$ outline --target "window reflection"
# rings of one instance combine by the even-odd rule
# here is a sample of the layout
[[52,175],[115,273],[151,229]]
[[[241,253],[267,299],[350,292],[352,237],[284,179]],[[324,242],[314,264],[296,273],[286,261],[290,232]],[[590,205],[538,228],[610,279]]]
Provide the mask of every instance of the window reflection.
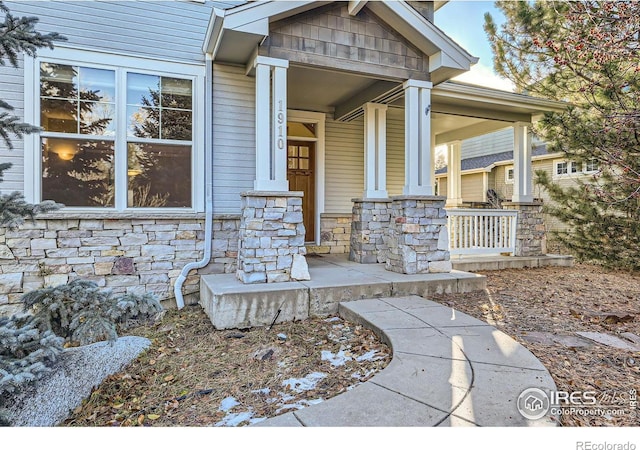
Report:
[[42,199],[55,201],[70,206],[114,206],[114,175],[113,171],[114,151],[114,142],[69,139],[42,138]]

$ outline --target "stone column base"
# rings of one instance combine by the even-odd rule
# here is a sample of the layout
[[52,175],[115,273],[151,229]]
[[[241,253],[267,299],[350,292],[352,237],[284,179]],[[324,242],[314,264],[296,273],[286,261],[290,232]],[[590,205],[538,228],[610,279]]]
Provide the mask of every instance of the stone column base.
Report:
[[446,198],[433,196],[399,196],[392,198],[392,211],[388,242],[389,248],[386,269],[390,271],[407,274],[445,272],[449,272],[453,269],[450,260],[446,212],[444,208]]
[[349,260],[364,264],[379,263],[387,262],[387,232],[391,216],[391,203],[390,199],[352,199],[353,203],[351,229]]
[[302,211],[302,192],[284,192],[253,191],[242,193],[242,213],[239,232],[238,259],[237,278],[244,283],[268,283],[310,279],[308,268],[306,261],[305,234]]
[[514,256],[540,256],[545,255],[547,251],[546,238],[546,231],[544,223],[544,218],[542,210],[543,206],[542,200],[529,203],[525,203],[503,202],[502,205],[504,210],[517,210],[518,214],[516,228],[516,243]]

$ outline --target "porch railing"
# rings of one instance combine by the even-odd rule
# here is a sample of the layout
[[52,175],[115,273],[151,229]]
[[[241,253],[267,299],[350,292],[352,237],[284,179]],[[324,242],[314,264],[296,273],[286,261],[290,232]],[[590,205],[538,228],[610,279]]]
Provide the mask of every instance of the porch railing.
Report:
[[477,255],[515,252],[517,211],[505,210],[475,209],[447,209],[450,250],[451,255]]

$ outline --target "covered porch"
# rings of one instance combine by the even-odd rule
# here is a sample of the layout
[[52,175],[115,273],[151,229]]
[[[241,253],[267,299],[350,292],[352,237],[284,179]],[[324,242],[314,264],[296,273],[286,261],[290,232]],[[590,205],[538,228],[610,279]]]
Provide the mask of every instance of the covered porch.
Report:
[[[461,140],[512,125],[518,137],[517,190],[511,209],[515,211],[495,215],[516,218],[505,230],[517,237],[519,222],[530,223],[523,210],[533,206],[528,126],[545,108],[528,106],[526,97],[446,82],[450,77],[467,70],[476,60],[404,2],[369,2],[357,9],[351,4],[321,6],[315,10],[271,4],[251,5],[221,19],[217,33],[213,21],[214,60],[245,64],[245,74],[255,79],[255,177],[252,190],[242,193],[237,278],[244,283],[255,283],[308,280],[310,275],[305,257],[307,250],[319,253],[327,246],[330,253],[349,252],[349,259],[357,263],[383,263],[386,270],[403,274],[450,273],[452,268],[450,256],[455,250],[459,230],[491,226],[492,231],[480,233],[484,236],[504,235],[495,221],[463,221],[466,225],[454,229],[451,210],[457,206],[454,185],[448,198],[435,196],[435,145],[448,144],[453,182],[456,177],[455,164]],[[253,20],[264,12],[273,15],[260,20]],[[333,239],[342,230],[342,245]],[[313,31],[313,24],[328,24]],[[327,229],[325,223],[342,225]],[[515,243],[511,253],[518,254]]]
[[409,275],[386,271],[384,264],[360,264],[349,260],[347,254],[307,255],[311,280],[272,284],[244,284],[232,274],[202,275],[200,291],[200,303],[217,329],[268,326],[275,323],[336,314],[340,303],[368,298],[416,295],[427,298],[434,294],[471,292],[486,289],[486,277],[469,271],[551,266],[572,266],[572,258],[559,256],[525,257],[490,256],[453,260],[453,270],[449,273],[428,273]]

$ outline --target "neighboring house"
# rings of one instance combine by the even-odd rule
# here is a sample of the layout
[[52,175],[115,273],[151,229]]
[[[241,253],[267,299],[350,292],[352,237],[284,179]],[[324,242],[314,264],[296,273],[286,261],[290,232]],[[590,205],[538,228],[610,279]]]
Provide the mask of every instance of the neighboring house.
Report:
[[[461,142],[461,203],[454,206],[470,208],[493,208],[497,206],[495,199],[499,201],[510,200],[513,194],[514,181],[513,132],[509,128]],[[590,176],[598,171],[597,163],[589,162],[582,164],[567,160],[562,153],[549,153],[544,143],[535,140],[532,149],[532,169],[534,173],[540,170],[545,171],[550,179],[564,187],[575,185],[576,179]],[[436,170],[436,183],[438,195],[447,196],[448,183],[447,166]],[[545,215],[545,224],[548,231],[561,231],[566,229],[566,224],[551,216]],[[534,183],[534,197],[547,204],[552,201],[545,189]]]
[[434,146],[455,142],[511,126],[516,136],[514,208],[533,199],[530,169],[528,126],[542,112],[561,110],[564,104],[447,81],[478,61],[434,25],[434,11],[447,2],[389,1],[316,2],[312,1],[127,1],[57,2],[21,1],[6,3],[14,15],[37,15],[40,31],[57,31],[69,38],[51,50],[41,49],[36,58],[23,56],[18,69],[0,65],[0,98],[7,100],[26,121],[41,126],[43,131],[16,141],[16,150],[0,149],[0,161],[14,162],[0,188],[22,191],[30,202],[52,199],[67,206],[17,230],[0,230],[0,305],[9,310],[23,292],[81,277],[118,291],[151,291],[170,297],[197,292],[200,273],[235,273],[242,282],[274,282],[308,278],[306,252],[349,253],[356,262],[387,262],[387,269],[407,273],[451,270],[442,199],[434,197]]

